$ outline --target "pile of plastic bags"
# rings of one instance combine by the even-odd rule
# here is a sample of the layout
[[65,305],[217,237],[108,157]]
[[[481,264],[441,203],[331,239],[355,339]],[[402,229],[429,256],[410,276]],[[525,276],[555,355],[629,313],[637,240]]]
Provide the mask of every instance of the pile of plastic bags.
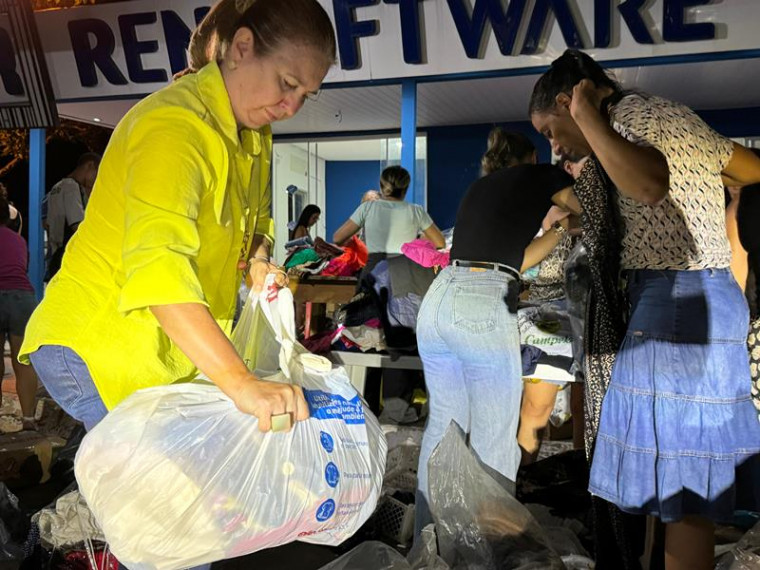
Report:
[[368,411],[342,368],[333,369],[325,360],[310,354],[295,342],[292,294],[286,289],[279,291],[270,286],[259,296],[249,296],[232,340],[250,368],[264,379],[302,385],[312,417],[286,433],[260,433],[256,418],[242,413],[216,386],[204,383],[174,385],[143,390],[128,398],[85,437],[76,459],[76,474],[82,494],[99,522],[115,556],[131,570],[178,569],[243,555],[296,540],[335,546],[354,534],[374,511],[381,489],[387,446],[376,418]]
[[736,545],[731,553],[722,558],[716,568],[716,570],[755,570],[760,568],[760,521],[753,528],[749,530],[741,540]]

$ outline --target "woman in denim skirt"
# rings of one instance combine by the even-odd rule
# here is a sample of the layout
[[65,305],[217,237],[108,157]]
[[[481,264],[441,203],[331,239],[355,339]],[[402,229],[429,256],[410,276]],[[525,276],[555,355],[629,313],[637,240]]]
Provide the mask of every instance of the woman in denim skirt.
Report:
[[714,521],[730,522],[736,508],[760,509],[760,426],[750,399],[750,375],[747,349],[748,311],[746,300],[730,271],[731,253],[726,235],[723,181],[741,186],[760,181],[760,160],[748,150],[713,131],[694,112],[680,104],[644,94],[624,92],[589,56],[569,49],[536,84],[531,103],[531,117],[535,128],[549,139],[556,153],[594,154],[617,188],[617,204],[623,225],[621,263],[631,307],[627,332],[616,358],[609,387],[603,401],[600,425],[592,462],[590,491],[627,512],[655,516],[666,524],[665,562],[667,570],[713,568]]
[[417,337],[429,396],[430,412],[423,438],[418,470],[415,537],[433,520],[429,509],[428,460],[453,420],[469,435],[471,446],[485,466],[508,481],[502,481],[506,487],[513,487],[521,457],[517,436],[522,391],[521,358],[516,309],[521,271],[537,264],[554,249],[566,233],[567,219],[533,241],[547,211],[553,203],[567,209],[579,208],[572,194],[572,177],[553,165],[537,165],[535,148],[528,138],[518,133],[507,133],[497,128],[491,133],[487,152],[483,158],[484,177],[472,184],[459,207],[451,256],[452,264],[440,273],[424,298],[418,318]]

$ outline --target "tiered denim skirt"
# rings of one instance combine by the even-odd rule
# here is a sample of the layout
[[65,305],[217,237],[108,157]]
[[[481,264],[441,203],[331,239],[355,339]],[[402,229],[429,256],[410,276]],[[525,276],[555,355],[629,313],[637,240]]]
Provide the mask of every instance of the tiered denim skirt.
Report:
[[700,515],[716,521],[731,521],[736,509],[760,510],[760,424],[750,396],[751,383],[747,345],[749,318],[746,299],[728,269],[692,271],[637,270],[630,272],[628,292],[632,310],[628,330],[615,362],[610,386],[603,402],[601,422],[591,469],[590,491],[629,512],[653,515],[666,522],[675,522],[688,515]]

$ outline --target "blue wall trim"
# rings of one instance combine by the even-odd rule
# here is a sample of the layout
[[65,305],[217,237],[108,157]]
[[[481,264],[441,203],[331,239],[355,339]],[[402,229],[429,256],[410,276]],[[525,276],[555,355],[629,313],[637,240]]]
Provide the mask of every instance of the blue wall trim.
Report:
[[[760,49],[715,52],[625,59],[596,60],[605,67],[625,68],[630,67],[642,67],[666,65],[748,59],[760,57]],[[520,76],[541,74],[549,69],[549,65],[518,68],[511,68],[487,71],[469,72],[409,77],[419,83],[423,83]],[[322,89],[332,89],[360,87],[398,85],[403,79],[383,79],[377,80],[350,81],[323,85]]]
[[29,228],[28,232],[30,257],[29,262],[29,274],[30,280],[35,290],[38,301],[42,299],[44,286],[43,281],[45,272],[44,251],[44,237],[42,225],[42,202],[45,195],[45,185],[46,173],[45,169],[46,145],[46,129],[32,129],[30,133],[29,174],[29,193],[28,218]]
[[382,165],[380,161],[325,161],[325,182],[326,192],[325,215],[327,236],[324,238],[330,241],[334,233],[351,215],[360,204],[361,196],[368,190],[378,188]]
[[277,135],[273,135],[273,142],[302,142],[326,139],[334,140],[363,138],[386,137],[400,137],[400,129],[380,129],[378,130],[344,131],[309,133],[285,134]]
[[401,123],[401,139],[402,143],[401,156],[401,165],[409,172],[411,179],[407,197],[408,202],[424,205],[426,200],[422,192],[423,188],[419,185],[416,173],[416,145],[417,123],[417,83],[413,80],[405,80],[402,84]]
[[[445,229],[454,225],[459,203],[470,184],[480,176],[480,160],[486,149],[487,136],[494,124],[470,125],[472,126],[440,127],[427,129],[428,189],[428,212],[440,228]],[[507,130],[518,131],[529,137],[537,148],[540,162],[548,162],[551,158],[551,152],[548,142],[537,133],[529,121],[499,124]]]
[[[428,144],[428,211],[440,228],[448,228],[454,225],[457,210],[462,197],[469,186],[479,175],[480,159],[486,147],[487,135],[493,125],[489,124],[478,125],[426,128]],[[760,137],[760,107],[735,109],[696,111],[706,123],[724,136],[740,138],[747,137]],[[528,135],[537,147],[540,162],[548,162],[551,158],[551,150],[545,139],[536,132],[531,123],[525,122],[501,123],[505,129],[519,131]]]
[[760,137],[760,107],[754,107],[750,108],[743,108],[716,110],[696,110],[697,114],[709,125],[714,129],[725,136],[738,138],[747,137]]

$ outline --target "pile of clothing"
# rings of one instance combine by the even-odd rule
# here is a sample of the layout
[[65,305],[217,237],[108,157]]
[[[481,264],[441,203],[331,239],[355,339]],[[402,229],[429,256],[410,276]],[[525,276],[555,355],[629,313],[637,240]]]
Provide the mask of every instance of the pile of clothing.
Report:
[[284,264],[287,270],[304,274],[338,276],[351,276],[356,274],[366,265],[368,258],[368,252],[365,244],[354,235],[343,248],[326,242],[321,238],[316,238],[312,243],[310,238],[303,238],[287,244],[288,256]]
[[363,291],[357,294],[348,304],[340,308],[336,313],[334,319],[337,325],[329,330],[302,340],[302,344],[311,352],[315,354],[326,354],[333,350],[352,352],[383,352],[387,349],[382,321],[379,316],[379,310],[373,298],[367,292]]
[[352,344],[364,352],[372,350],[411,354],[416,353],[416,330],[417,318],[422,301],[435,276],[435,269],[423,267],[405,256],[395,256],[381,261],[368,273],[364,275],[359,286],[359,294],[336,314],[336,321],[343,328],[339,341],[348,346],[349,350],[353,349]]
[[[449,250],[438,251],[430,241],[419,239],[402,246],[403,255],[390,255],[365,270],[358,287],[358,293],[350,302],[339,309],[335,316],[336,329],[312,337],[304,343],[310,351],[321,354],[334,350],[360,352],[385,352],[401,354],[416,354],[416,332],[417,318],[422,301],[439,269],[449,264]],[[337,271],[345,260],[350,267],[355,251],[357,259],[362,262],[362,252],[349,243],[344,256],[335,259],[322,271],[322,275],[345,275]]]

